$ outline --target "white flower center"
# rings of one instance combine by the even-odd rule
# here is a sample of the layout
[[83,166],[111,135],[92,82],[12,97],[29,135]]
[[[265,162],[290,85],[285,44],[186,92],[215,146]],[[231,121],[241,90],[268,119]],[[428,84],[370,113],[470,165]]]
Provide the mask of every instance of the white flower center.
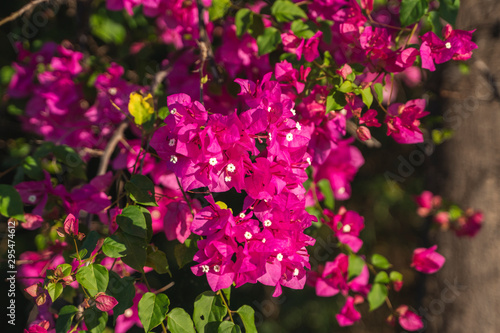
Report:
[[174,139],[170,139],[169,142],[169,146],[171,147],[175,145],[176,144],[176,140]]
[[297,268],[295,268],[293,272],[293,276],[298,276],[299,274],[299,269]]
[[451,43],[449,42],[448,41],[445,45],[445,46],[447,49],[451,49]]
[[37,199],[36,195],[30,195],[28,198],[28,200],[30,203],[34,203]]
[[171,162],[174,164],[176,164],[178,160],[178,159],[175,155],[171,155],[170,159],[170,163]]
[[270,112],[271,112],[272,109],[269,105],[267,111]]
[[126,309],[124,312],[124,316],[127,318],[129,318],[133,316],[133,309],[132,311],[129,307],[129,309]]
[[232,178],[231,176],[227,176],[224,178],[225,182],[229,182],[233,179]]
[[227,171],[232,173],[233,172],[235,171],[235,167],[234,164],[230,163],[231,164],[228,164],[226,169]]
[[221,268],[219,265],[215,265],[213,268],[215,272],[220,272]]
[[245,216],[245,212],[244,214],[243,212],[239,214],[240,219],[241,218],[244,218]]
[[277,260],[281,262],[283,259],[283,255],[281,253],[277,253],[279,254],[276,256]]
[[172,108],[174,109],[170,110],[171,115],[172,114],[176,114],[177,112],[176,108]]
[[346,191],[347,190],[343,187],[342,187],[338,189],[337,193],[340,194],[344,194]]
[[151,216],[152,218],[157,220],[161,218],[161,213],[157,210],[155,210],[151,212]]
[[310,157],[307,157],[306,160],[309,165],[313,164],[312,163]]
[[290,110],[293,115],[295,116],[296,114],[296,110],[293,108]]
[[345,225],[344,225],[342,229],[343,231],[343,232],[347,233],[351,231],[351,226],[347,224]]
[[246,233],[245,231],[244,237],[248,240],[250,240],[252,238],[252,234],[251,233],[247,231]]
[[343,108],[340,112],[340,114],[344,115],[345,117],[347,114],[347,110]]
[[207,265],[203,265],[201,266],[202,270],[203,273],[207,273],[209,270],[209,266]]
[[262,243],[266,243],[266,238],[263,238],[262,241]]
[[108,89],[108,93],[113,96],[116,95],[117,91],[118,90],[114,87],[112,87]]
[[290,142],[293,140],[293,135],[292,133],[288,133],[286,136],[286,140]]
[[301,126],[299,122],[297,122],[296,125],[297,130],[301,131],[299,130],[301,130]]
[[268,135],[270,141],[272,138],[272,134],[270,133]]
[[268,219],[264,221],[264,226],[269,227],[272,225],[272,222]]
[[215,158],[210,158],[209,160],[209,164],[213,166],[215,166],[217,163],[217,159]]

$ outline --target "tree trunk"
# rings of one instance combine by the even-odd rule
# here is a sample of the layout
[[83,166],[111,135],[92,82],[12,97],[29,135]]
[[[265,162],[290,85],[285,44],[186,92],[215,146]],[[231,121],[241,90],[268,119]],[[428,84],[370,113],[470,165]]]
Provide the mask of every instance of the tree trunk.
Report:
[[473,36],[478,48],[469,62],[470,74],[462,75],[457,64],[451,64],[444,69],[441,75],[441,85],[438,92],[440,108],[445,117],[445,126],[455,131],[454,137],[438,148],[434,154],[430,176],[431,188],[451,201],[465,208],[472,207],[482,210],[484,214],[484,225],[478,235],[471,239],[467,237],[458,238],[451,232],[435,234],[432,240],[438,244],[438,251],[448,259],[441,271],[427,279],[427,295],[419,310],[427,326],[426,332],[453,333],[468,332],[500,332],[500,232],[500,98],[498,81],[500,77],[500,0],[462,0],[457,29],[468,30],[477,29]]

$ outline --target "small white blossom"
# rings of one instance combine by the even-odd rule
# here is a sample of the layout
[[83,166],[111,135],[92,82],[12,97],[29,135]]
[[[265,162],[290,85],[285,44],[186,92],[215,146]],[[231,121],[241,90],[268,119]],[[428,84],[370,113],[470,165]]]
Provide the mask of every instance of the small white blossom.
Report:
[[312,163],[310,157],[307,157],[306,160],[309,165],[313,164]]
[[347,115],[347,111],[344,107],[340,112],[342,115],[346,116]]
[[28,198],[28,200],[30,203],[34,203],[37,199],[36,195],[30,195]]
[[232,178],[231,176],[227,176],[224,178],[225,182],[229,182],[233,179]]
[[283,255],[280,253],[278,253],[278,255],[276,257],[278,261],[282,261],[283,259]]
[[172,114],[176,114],[177,112],[176,108],[172,108],[174,109],[170,110],[171,115]]
[[108,89],[108,93],[113,96],[117,94],[117,89],[114,87],[112,87]]
[[343,187],[340,187],[337,192],[337,193],[341,195],[345,193],[346,191],[347,190]]
[[293,135],[292,133],[288,133],[286,136],[286,140],[290,142],[293,140]]
[[271,112],[272,109],[269,105],[267,111],[270,112]]
[[347,233],[351,231],[351,226],[347,224],[345,225],[344,225],[342,229],[343,231],[343,232]]
[[264,226],[266,227],[270,227],[272,224],[272,222],[268,219],[264,221]]
[[298,122],[296,122],[296,127],[298,131],[299,129],[299,132],[302,128],[300,123]]
[[219,265],[215,265],[213,268],[215,272],[220,272],[221,268]]
[[293,276],[298,276],[299,274],[299,269],[297,268],[295,268],[293,272]]
[[290,110],[293,115],[295,116],[296,114],[296,110],[293,108]]
[[133,316],[133,310],[129,308],[130,309],[125,310],[123,314],[126,317],[124,318],[129,318]]
[[245,231],[244,237],[248,240],[250,240],[252,238],[252,234],[251,233],[247,231],[246,233]]
[[272,138],[272,134],[270,133],[268,135],[270,141]]
[[202,270],[203,273],[207,273],[209,270],[209,266],[207,265],[203,265],[201,266]]
[[263,238],[262,241],[262,243],[266,243],[266,238]]
[[245,212],[244,214],[243,212],[239,214],[240,219],[241,218],[244,218],[245,216]]
[[170,139],[168,144],[169,144],[170,147],[174,146],[176,143],[176,139],[172,139],[174,138]]
[[234,164],[231,163],[227,165],[226,169],[227,171],[232,173],[233,172],[234,172],[236,168],[235,168]]
[[213,166],[215,166],[217,163],[217,159],[215,158],[210,158],[209,160],[209,164]]
[[170,163],[171,162],[175,164],[177,163],[178,159],[175,155],[171,155],[170,159]]
[[447,49],[451,49],[451,47],[452,47],[450,42],[447,42],[445,45],[445,46]]

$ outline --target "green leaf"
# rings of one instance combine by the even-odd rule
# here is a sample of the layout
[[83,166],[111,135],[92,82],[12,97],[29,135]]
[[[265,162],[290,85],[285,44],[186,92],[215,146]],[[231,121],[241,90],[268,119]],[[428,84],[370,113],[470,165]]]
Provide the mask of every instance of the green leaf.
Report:
[[312,37],[315,33],[314,27],[313,23],[309,21],[305,22],[300,19],[298,20],[293,21],[290,28],[295,35],[300,38],[304,38],[308,39]]
[[372,311],[376,309],[382,305],[385,301],[386,298],[388,294],[388,290],[386,286],[382,284],[378,283],[374,283],[374,284],[367,297],[369,304],[370,311]]
[[0,214],[7,217],[11,217],[25,222],[24,218],[23,203],[20,195],[14,187],[9,185],[0,184]]
[[250,9],[246,8],[241,8],[236,14],[235,19],[236,33],[238,37],[240,37],[246,32],[247,32],[252,22],[252,12]]
[[72,271],[72,267],[70,264],[64,263],[65,264],[61,264],[56,267],[56,271],[60,271],[63,277],[66,277],[70,275]]
[[256,39],[261,35],[264,33],[265,28],[264,23],[262,17],[252,12],[251,14],[252,18],[251,24],[248,28],[248,33],[249,33]]
[[199,295],[196,299],[194,303],[194,307],[193,318],[196,328],[199,332],[203,332],[205,325],[210,322],[215,322],[222,321],[227,314],[227,310],[222,301],[220,297],[211,291],[206,291]]
[[157,295],[151,292],[146,292],[142,297],[138,304],[138,315],[146,333],[150,332],[154,328],[158,326],[166,318],[170,302],[166,294],[161,293]]
[[118,302],[118,303],[113,309],[114,322],[116,322],[117,317],[125,312],[129,308],[133,306],[133,300],[135,296],[135,290],[134,283],[135,279],[132,277],[125,277],[121,278],[116,272],[110,271],[109,274],[109,281],[106,293],[107,294],[114,297]]
[[145,265],[147,256],[147,247],[145,239],[133,236],[119,231],[112,236],[116,236],[115,240],[119,243],[125,244],[126,251],[125,256],[121,258],[123,262],[141,273]]
[[71,326],[74,317],[78,311],[77,307],[76,307],[72,305],[67,305],[63,307],[60,309],[56,323],[56,332],[58,333],[62,332],[64,333],[68,332]]
[[56,283],[52,282],[47,285],[47,290],[53,302],[60,296],[63,291],[63,287],[61,283]]
[[155,195],[155,190],[153,182],[146,176],[138,174],[131,176],[130,181],[126,183],[125,188],[130,194],[131,199],[140,204],[148,206],[159,206],[156,202]]
[[164,120],[170,113],[169,109],[167,109],[169,108],[165,106],[161,108],[158,111],[158,117],[162,120]]
[[81,248],[80,253],[80,257],[83,259],[89,257],[96,247],[98,242],[100,238],[100,236],[98,232],[94,230],[92,230],[87,236],[84,241]]
[[417,22],[422,18],[428,8],[428,0],[402,0],[400,10],[400,17],[401,27],[405,27]]
[[241,331],[240,327],[236,325],[232,322],[228,321],[224,321],[219,325],[218,329],[218,333],[240,333]]
[[464,214],[461,208],[455,205],[451,205],[449,209],[449,212],[450,220],[455,220],[462,216]]
[[349,255],[348,264],[348,276],[349,280],[352,277],[358,276],[361,272],[365,264],[365,261],[360,257],[354,254],[350,254],[352,255]]
[[390,282],[388,274],[384,271],[380,271],[375,277],[374,282],[377,283],[386,284]]
[[281,42],[281,36],[280,31],[273,27],[269,27],[265,29],[263,34],[257,37],[258,53],[261,56],[269,53],[275,50]]
[[324,196],[324,203],[326,208],[333,211],[335,206],[335,200],[332,188],[329,180],[325,179],[323,179],[316,183],[321,192]]
[[160,250],[150,251],[149,252],[150,248],[148,248],[148,252],[146,261],[145,266],[153,268],[157,273],[161,274],[170,273],[169,266],[166,256],[164,252]]
[[352,82],[348,81],[344,81],[340,87],[339,86],[338,91],[345,93],[352,92],[354,88]]
[[87,328],[86,332],[95,333],[99,333],[103,332],[106,327],[107,319],[108,321],[108,316],[107,312],[103,312],[99,310],[95,306],[84,310],[83,316],[84,314],[84,321]]
[[214,21],[223,17],[227,11],[231,6],[231,1],[229,0],[212,0],[212,3],[209,9],[209,13],[210,21]]
[[371,256],[371,261],[374,266],[381,269],[387,269],[391,267],[392,266],[388,260],[383,256],[379,254],[375,254]]
[[306,14],[300,7],[293,3],[289,1],[283,0],[278,0],[272,5],[271,10],[271,14],[275,17],[278,22],[289,22],[299,18],[307,18]]
[[76,278],[79,283],[86,289],[91,296],[95,296],[99,292],[105,292],[107,288],[109,280],[109,273],[107,269],[103,266],[99,264],[91,264],[88,266],[84,266],[79,268],[76,274]]
[[[184,309],[180,308],[173,308],[168,315],[167,326],[168,324],[168,330],[174,333],[197,333],[193,327],[193,322],[188,313]],[[202,331],[198,331],[201,333]]]
[[441,0],[439,1],[440,5],[438,11],[440,17],[441,17],[446,21],[452,25],[455,26],[456,20],[458,13],[460,5],[460,0]]
[[12,66],[3,66],[0,70],[0,82],[2,85],[6,85],[9,84],[9,83],[16,72]]
[[375,83],[373,87],[374,87],[374,91],[375,91],[378,102],[381,103],[383,102],[383,85],[380,83]]
[[255,312],[253,308],[247,305],[243,305],[236,311],[240,317],[243,323],[245,330],[246,333],[257,333],[257,329],[256,329],[254,316]]
[[442,39],[442,32],[443,26],[441,18],[438,12],[434,11],[430,11],[429,14],[427,18],[427,22],[431,27],[431,29],[438,37]]
[[121,24],[112,20],[107,14],[106,16],[106,11],[101,11],[90,16],[89,25],[90,23],[91,32],[93,35],[99,38],[106,43],[122,44],[124,42],[126,35],[126,31],[125,27]]
[[129,113],[134,117],[134,121],[136,125],[141,125],[149,121],[154,113],[154,108],[153,99],[151,94],[147,94],[146,96],[142,96],[141,94],[136,92],[132,92],[129,99],[128,108]]
[[126,255],[126,249],[127,251],[125,244],[122,243],[117,240],[118,237],[116,235],[112,235],[112,236],[106,238],[102,246],[102,249],[105,255],[112,258],[120,258]]
[[123,232],[133,236],[145,239],[147,238],[147,227],[145,218],[140,208],[136,206],[129,206],[124,209],[121,214],[116,217],[116,221],[117,223],[123,231]]
[[334,90],[333,94],[327,96],[326,105],[326,111],[327,113],[334,110],[341,110],[346,104],[345,96],[341,92],[335,91]]
[[373,96],[371,90],[371,89],[369,86],[361,90],[362,99],[364,104],[365,104],[369,109],[373,101]]
[[391,281],[403,281],[403,276],[400,272],[396,271],[391,271],[389,277]]
[[22,166],[25,174],[27,175],[31,178],[37,180],[41,180],[45,177],[44,176],[43,170],[39,162],[36,160],[31,156],[27,156],[24,160]]

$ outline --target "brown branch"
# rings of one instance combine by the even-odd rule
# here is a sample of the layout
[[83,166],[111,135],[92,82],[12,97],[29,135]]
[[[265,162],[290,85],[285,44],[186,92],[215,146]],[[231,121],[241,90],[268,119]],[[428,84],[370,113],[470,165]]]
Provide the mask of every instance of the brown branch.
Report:
[[16,12],[13,13],[9,16],[5,18],[0,21],[0,26],[1,26],[7,23],[16,19],[22,15],[26,12],[33,9],[38,5],[44,2],[48,2],[50,0],[34,0],[34,1],[26,5]]
[[97,176],[104,175],[108,166],[111,156],[115,148],[119,141],[123,138],[123,134],[128,125],[128,122],[122,122],[116,130],[114,134],[108,143],[101,158],[97,174]]

